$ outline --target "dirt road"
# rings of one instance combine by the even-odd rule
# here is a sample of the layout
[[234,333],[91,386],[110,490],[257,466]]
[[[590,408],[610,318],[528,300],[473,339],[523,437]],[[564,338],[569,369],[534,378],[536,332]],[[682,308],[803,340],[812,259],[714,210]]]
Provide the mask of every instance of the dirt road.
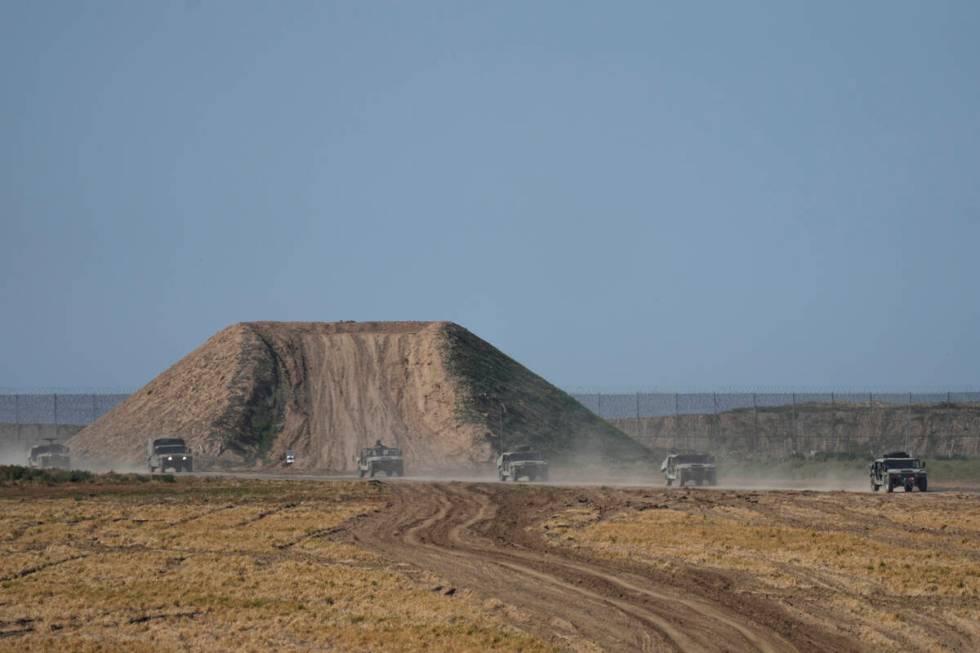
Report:
[[612,494],[601,488],[554,488],[463,483],[392,483],[388,508],[355,524],[351,535],[359,545],[378,551],[390,559],[424,568],[488,598],[519,608],[513,618],[521,628],[568,650],[735,651],[856,650],[855,644],[813,625],[792,619],[774,602],[724,591],[726,580],[707,576],[683,580],[623,561],[599,559],[586,553],[550,546],[529,527],[547,518],[556,505],[597,504],[609,505]]

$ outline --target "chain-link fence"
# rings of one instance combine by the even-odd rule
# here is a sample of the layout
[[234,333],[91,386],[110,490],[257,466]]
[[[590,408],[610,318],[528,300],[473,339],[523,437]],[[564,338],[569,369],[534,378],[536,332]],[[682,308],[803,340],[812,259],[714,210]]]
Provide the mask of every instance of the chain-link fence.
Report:
[[[980,456],[980,392],[883,393],[833,392],[622,393],[571,393],[583,405],[655,451],[688,450],[776,456],[823,453],[864,455],[890,448],[904,449],[931,456]],[[0,393],[0,424],[83,425],[93,422],[129,396],[123,393],[15,393]]]
[[0,423],[22,424],[84,425],[94,421],[127,398],[127,394],[109,394],[91,393],[85,394],[63,393],[11,393],[0,395]]
[[732,410],[773,407],[787,407],[820,404],[860,407],[901,406],[980,405],[980,392],[881,393],[867,392],[778,392],[682,393],[660,392],[613,393],[597,392],[586,393],[572,391],[571,395],[590,410],[605,419],[656,417],[689,414],[715,414]]
[[889,449],[905,449],[924,455],[948,457],[980,455],[980,392],[885,393],[833,392],[826,393],[760,392],[756,393],[573,393],[574,397],[589,409],[656,451],[693,450],[744,455],[778,456],[831,454],[864,455]]

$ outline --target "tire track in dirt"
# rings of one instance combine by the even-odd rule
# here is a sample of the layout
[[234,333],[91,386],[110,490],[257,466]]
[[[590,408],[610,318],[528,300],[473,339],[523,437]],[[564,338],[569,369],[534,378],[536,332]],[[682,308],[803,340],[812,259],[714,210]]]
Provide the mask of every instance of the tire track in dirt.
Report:
[[[670,584],[610,560],[601,560],[551,547],[527,531],[535,512],[522,507],[529,488],[461,483],[396,483],[388,486],[390,500],[386,509],[352,525],[353,537],[360,544],[398,562],[406,562],[428,570],[486,597],[498,599],[532,615],[517,625],[561,647],[574,650],[590,649],[660,651],[758,651],[769,653],[800,650],[791,642],[806,642],[805,650],[842,650],[842,642],[806,624],[792,622],[784,615],[761,622],[707,597],[695,585]],[[788,625],[789,633],[781,633],[768,624],[772,621]],[[540,489],[562,498],[574,490]],[[779,612],[779,606],[772,605],[771,612]]]

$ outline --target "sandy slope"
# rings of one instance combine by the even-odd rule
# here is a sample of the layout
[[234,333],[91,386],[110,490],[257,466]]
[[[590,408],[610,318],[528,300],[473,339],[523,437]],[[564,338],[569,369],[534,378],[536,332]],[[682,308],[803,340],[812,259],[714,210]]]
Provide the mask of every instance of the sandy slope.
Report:
[[170,434],[186,438],[202,463],[274,467],[288,448],[296,451],[298,469],[350,470],[357,450],[379,439],[404,449],[409,473],[443,470],[462,471],[484,467],[493,457],[494,448],[527,441],[554,453],[589,449],[604,455],[635,458],[646,451],[585,409],[570,397],[461,327],[447,322],[284,323],[256,322],[235,324],[223,330],[70,441],[73,452],[89,459],[137,465],[144,461],[147,438]]

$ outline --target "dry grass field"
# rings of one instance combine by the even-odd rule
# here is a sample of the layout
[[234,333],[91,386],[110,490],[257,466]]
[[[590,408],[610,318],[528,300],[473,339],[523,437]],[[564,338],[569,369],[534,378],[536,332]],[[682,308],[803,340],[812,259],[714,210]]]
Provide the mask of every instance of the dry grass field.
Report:
[[910,651],[976,651],[980,644],[980,495],[949,492],[879,495],[837,492],[539,486],[526,484],[279,480],[66,475],[61,479],[0,480],[0,651],[64,650],[77,651],[235,650],[420,651],[672,650],[855,651],[891,649]]
[[0,487],[0,650],[147,651],[172,650],[393,650],[418,651],[549,650],[544,645],[496,617],[465,590],[450,591],[448,583],[421,570],[393,566],[364,549],[332,539],[333,529],[344,521],[379,509],[381,486],[364,482],[323,482],[245,481],[183,478],[174,483],[151,482]]
[[775,601],[800,622],[827,627],[864,647],[925,651],[947,650],[980,651],[980,499],[976,495],[951,493],[878,495],[837,492],[768,492],[677,490],[660,492],[625,506],[619,500],[614,507],[601,499],[563,510],[539,525],[539,532],[556,547],[580,549],[599,557],[625,560],[680,577],[695,571],[723,591]]

